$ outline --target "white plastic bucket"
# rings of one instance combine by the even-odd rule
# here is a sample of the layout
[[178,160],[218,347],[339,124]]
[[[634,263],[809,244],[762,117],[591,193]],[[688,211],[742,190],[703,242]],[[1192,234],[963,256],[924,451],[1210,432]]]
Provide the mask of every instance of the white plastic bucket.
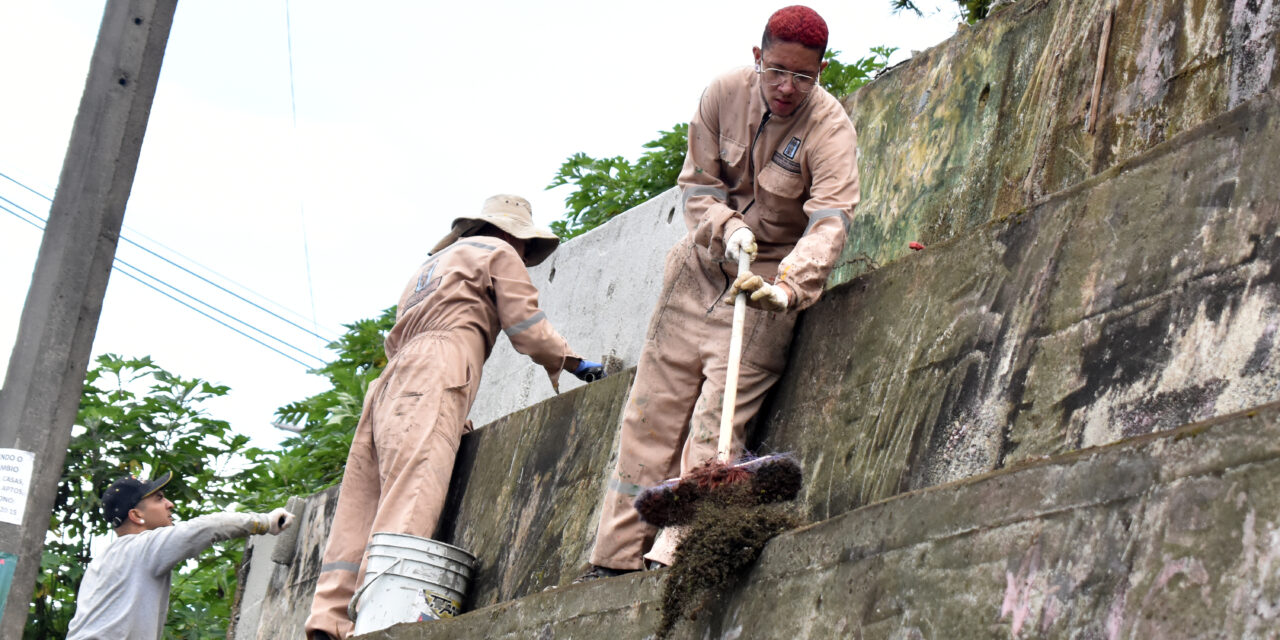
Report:
[[361,586],[354,595],[348,609],[351,619],[355,621],[354,634],[361,634],[383,629],[397,623],[448,618],[460,613],[476,561],[475,557],[467,551],[438,541],[405,534],[381,532],[371,535],[366,572]]

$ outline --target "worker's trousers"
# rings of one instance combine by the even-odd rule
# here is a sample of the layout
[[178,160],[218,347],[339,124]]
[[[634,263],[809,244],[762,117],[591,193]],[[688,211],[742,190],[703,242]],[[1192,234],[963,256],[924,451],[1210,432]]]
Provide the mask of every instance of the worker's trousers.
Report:
[[444,504],[460,438],[468,428],[466,418],[479,382],[479,368],[465,346],[446,332],[421,334],[405,345],[368,389],[362,414],[352,443],[306,631],[323,631],[338,639],[350,635],[354,624],[348,617],[348,604],[365,574],[367,543],[374,532],[403,533],[423,537],[432,537]]
[[[607,485],[591,563],[616,569],[641,569],[643,553],[653,540],[657,529],[641,520],[632,503],[642,489],[685,473],[716,455],[724,395],[733,308],[722,301],[733,278],[686,237],[667,254],[662,291],[649,327],[621,425],[617,463]],[[795,321],[796,313],[774,313],[748,308],[744,328],[743,353],[733,425],[733,457],[741,455],[746,424],[753,418],[784,367]],[[670,565],[678,536],[664,531],[646,557]]]

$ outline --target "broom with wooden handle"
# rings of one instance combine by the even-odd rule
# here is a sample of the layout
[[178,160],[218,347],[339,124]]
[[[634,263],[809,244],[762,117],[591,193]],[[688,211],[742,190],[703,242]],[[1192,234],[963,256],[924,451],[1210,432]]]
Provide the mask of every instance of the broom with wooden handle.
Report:
[[[759,504],[795,499],[803,479],[798,461],[790,454],[772,455],[749,459],[730,464],[739,373],[748,293],[740,291],[735,298],[717,456],[679,478],[674,478],[644,490],[637,496],[634,505],[643,520],[653,525],[661,527],[687,523],[693,516],[698,502],[727,487],[750,483],[747,494]],[[748,273],[751,259],[746,251],[739,251],[738,274]]]

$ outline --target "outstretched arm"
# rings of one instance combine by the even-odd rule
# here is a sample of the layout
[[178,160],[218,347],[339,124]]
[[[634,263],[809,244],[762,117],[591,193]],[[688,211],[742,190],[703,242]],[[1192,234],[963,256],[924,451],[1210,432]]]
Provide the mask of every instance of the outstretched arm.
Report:
[[226,512],[201,516],[188,521],[135,535],[146,536],[147,551],[142,555],[149,560],[154,575],[164,575],[186,560],[195,557],[217,542],[237,537],[270,533],[277,534],[292,524],[294,516],[283,509],[277,509],[267,514]]

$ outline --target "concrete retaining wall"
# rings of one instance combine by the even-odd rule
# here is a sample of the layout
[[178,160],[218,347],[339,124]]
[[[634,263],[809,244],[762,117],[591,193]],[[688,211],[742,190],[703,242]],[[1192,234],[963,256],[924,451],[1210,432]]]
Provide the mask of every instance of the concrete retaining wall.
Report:
[[1026,461],[1168,428],[1280,399],[1280,193],[1274,188],[1280,165],[1280,101],[1273,91],[1021,213],[982,226],[832,290],[801,322],[789,367],[765,413],[763,449],[797,452],[807,465],[807,499],[815,518],[834,516],[871,501]]
[[[1275,638],[1280,616],[1280,406],[1272,405],[1212,421],[897,497],[776,537],[739,585],[711,600],[694,621],[677,626],[673,638],[783,639],[804,638],[919,639],[1010,638]],[[400,625],[368,637],[388,640],[572,638],[645,639],[657,628],[661,570],[541,592],[442,622]]]
[[[840,636],[945,637],[959,627],[970,637],[1049,635],[1145,637],[1197,614],[1248,636],[1276,609],[1275,579],[1214,550],[1247,538],[1237,552],[1269,567],[1278,510],[1250,486],[1274,490],[1274,409],[1256,440],[1230,440],[1269,461],[1231,460],[1196,436],[1144,436],[1280,399],[1280,197],[1271,185],[1280,168],[1280,107],[1274,86],[1280,2],[1118,1],[1095,134],[1088,134],[1082,79],[1092,81],[1105,3],[1023,1],[864,88],[852,101],[859,127],[864,200],[833,289],[802,318],[787,373],[760,417],[753,440],[763,451],[795,450],[806,466],[802,510],[819,524],[769,548],[748,589],[736,593],[690,637]],[[641,637],[651,628],[656,579],[653,575],[540,593],[575,576],[586,560],[630,376],[622,375],[551,398],[544,376],[503,342],[486,369],[480,402],[472,419],[487,426],[464,438],[439,539],[466,546],[481,558],[471,605],[495,605],[453,623],[402,629],[382,637],[443,637],[452,630],[485,637]],[[612,368],[632,366],[656,293],[662,255],[683,231],[675,191],[569,244],[533,274],[551,320],[583,355],[612,354]],[[275,570],[256,637],[297,636],[318,557]],[[1131,478],[1123,458],[1158,441],[1222,465],[1197,478],[1161,475],[1161,462]],[[1076,450],[1119,441],[1123,452],[1086,466]],[[780,592],[808,618],[777,615]],[[927,242],[927,251],[900,260],[907,240]],[[320,527],[332,497],[320,496],[311,527]],[[318,554],[324,534],[317,528],[301,544]],[[945,488],[862,508],[904,493],[958,482]],[[1054,488],[1062,481],[1080,489],[1069,496]],[[637,263],[616,262],[624,247]],[[1230,475],[1239,482],[1204,485]]]

